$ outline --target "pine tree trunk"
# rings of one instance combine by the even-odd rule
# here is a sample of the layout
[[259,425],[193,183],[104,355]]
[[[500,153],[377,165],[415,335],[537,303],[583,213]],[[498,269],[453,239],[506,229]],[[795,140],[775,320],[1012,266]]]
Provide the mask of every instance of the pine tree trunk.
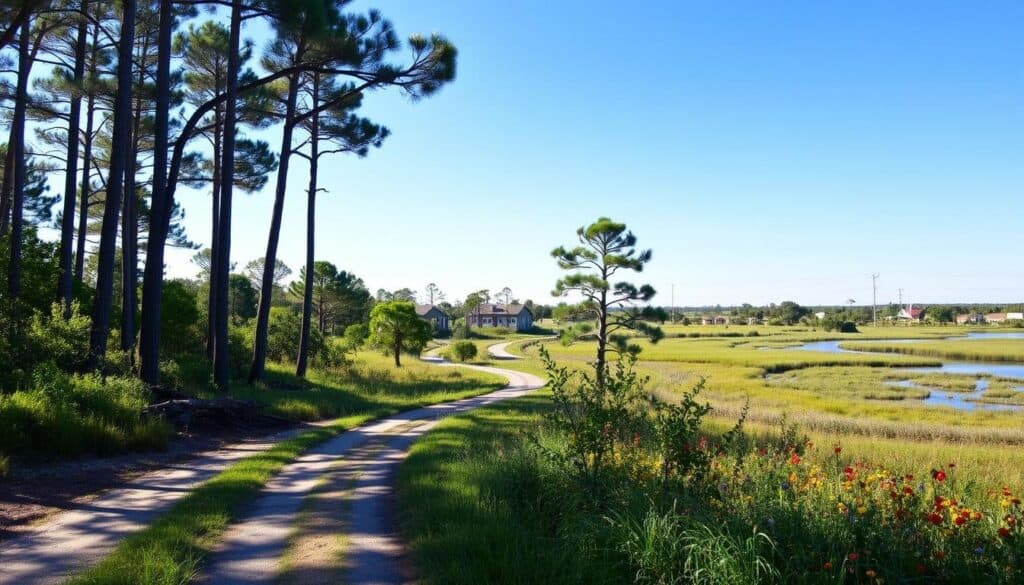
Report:
[[14,115],[12,122],[12,140],[8,147],[13,159],[13,169],[9,167],[5,168],[5,175],[9,174],[13,175],[13,189],[11,197],[10,223],[11,227],[10,261],[8,270],[9,292],[12,310],[11,327],[11,339],[16,340],[20,334],[21,263],[23,237],[23,217],[24,195],[27,171],[25,157],[25,121],[28,98],[28,85],[32,61],[29,50],[31,20],[26,20],[22,25],[18,46],[19,56],[18,76],[16,87]]
[[87,100],[86,115],[86,128],[83,147],[83,172],[78,209],[79,216],[76,237],[76,244],[74,274],[74,279],[78,281],[82,280],[84,276],[84,267],[86,252],[86,239],[88,228],[88,212],[91,195],[91,175],[93,132],[93,122],[95,107],[95,96],[90,94]]
[[[137,96],[134,115],[130,150],[125,175],[125,188],[122,218],[122,300],[121,350],[130,351],[135,346],[135,313],[137,306],[137,267],[138,215],[137,210],[138,198],[135,175],[138,169],[138,157],[143,99]],[[144,69],[140,68],[138,82],[140,89],[145,81]],[[144,61],[148,48],[144,43],[140,62]]]
[[[71,98],[68,127],[65,186],[65,194],[61,224],[60,257],[60,273],[58,289],[58,300],[63,304],[63,314],[65,319],[69,319],[73,290],[73,260],[72,256],[78,183],[79,135],[82,95],[76,91]],[[88,32],[86,16],[88,12],[89,0],[82,0],[76,38],[74,70],[74,81],[76,88],[80,87],[84,78]]]
[[226,97],[223,148],[221,168],[221,201],[216,256],[217,260],[215,273],[216,293],[216,319],[214,365],[214,380],[219,391],[225,392],[229,389],[230,369],[228,338],[228,286],[230,267],[231,226],[233,186],[234,180],[234,159],[237,91],[238,87],[240,37],[242,5],[239,0],[234,0],[232,6],[226,86]]
[[[220,159],[222,151],[222,114],[220,106],[215,109],[213,169],[212,177],[213,181],[211,197],[212,203],[211,242],[218,242],[220,195]],[[214,351],[214,318],[216,311],[216,300],[214,282],[212,275],[212,266],[216,265],[215,249],[211,247],[211,277],[209,282],[207,305],[208,309],[207,328],[207,357],[212,360]]]
[[17,125],[12,122],[9,131],[7,147],[4,159],[4,173],[2,186],[0,186],[0,236],[6,235],[10,225],[10,215],[13,198],[14,182],[14,153],[13,146],[15,142],[14,138],[17,132]]
[[[302,316],[296,375],[304,378],[307,369],[308,357],[309,331],[311,324],[315,243],[315,208],[317,188],[319,125],[319,115],[315,112],[310,119],[310,171],[308,191],[307,216],[306,271]],[[319,74],[313,74],[312,87],[312,97],[311,101],[314,108],[319,104]],[[323,326],[323,320],[319,319],[318,327],[322,334]]]
[[159,382],[159,349],[165,243],[169,226],[169,218],[173,203],[167,186],[169,133],[171,39],[174,23],[171,0],[160,0],[158,37],[157,42],[157,68],[155,82],[154,141],[153,170],[149,233],[143,280],[143,290],[139,340],[140,378],[148,384],[154,385]]
[[112,142],[107,183],[107,189],[98,255],[97,284],[93,309],[89,359],[87,363],[89,369],[95,369],[105,357],[112,307],[117,229],[123,192],[125,167],[127,163],[128,145],[132,112],[132,52],[134,43],[136,0],[123,0],[118,55],[118,79],[113,116]]
[[[275,197],[264,265],[264,271],[258,308],[253,357],[248,379],[250,384],[263,379],[266,357],[268,328],[273,284],[273,277],[281,226],[289,165],[291,154],[294,124],[291,119],[295,116],[298,88],[298,75],[294,74],[289,77],[289,86],[277,176]],[[306,279],[312,278],[312,274],[307,273]]]

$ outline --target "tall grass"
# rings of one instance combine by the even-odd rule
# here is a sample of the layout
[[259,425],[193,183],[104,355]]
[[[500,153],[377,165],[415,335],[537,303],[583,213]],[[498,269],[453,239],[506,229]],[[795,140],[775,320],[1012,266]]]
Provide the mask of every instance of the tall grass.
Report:
[[95,375],[68,376],[54,366],[44,365],[37,368],[34,389],[0,396],[0,454],[25,458],[73,457],[86,454],[105,455],[127,450],[164,448],[173,430],[166,423],[143,416],[142,409],[148,402],[149,393],[138,380],[123,378],[108,378],[104,380]]
[[1024,339],[975,339],[968,341],[933,341],[909,343],[853,342],[843,342],[840,347],[856,351],[867,351],[933,357],[956,360],[1003,362],[1024,362]]

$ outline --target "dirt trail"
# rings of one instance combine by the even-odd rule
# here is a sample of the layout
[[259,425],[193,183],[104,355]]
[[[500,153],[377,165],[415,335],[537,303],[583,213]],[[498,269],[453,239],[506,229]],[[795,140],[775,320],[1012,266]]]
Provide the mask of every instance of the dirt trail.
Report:
[[89,500],[72,503],[71,509],[60,513],[26,533],[0,543],[0,585],[59,583],[73,573],[94,563],[113,550],[120,540],[146,526],[192,490],[241,458],[266,450],[278,442],[300,431],[293,429],[256,440],[246,441],[205,453],[181,463],[168,466],[133,479],[121,487],[108,490]]
[[[545,382],[534,375],[484,366],[464,366],[508,377],[510,383],[503,389],[489,394],[410,411],[343,433],[290,464],[267,485],[262,495],[246,516],[230,528],[208,564],[201,581],[213,584],[272,583],[280,576],[283,556],[293,542],[299,549],[284,580],[297,583],[338,582],[339,577],[351,584],[401,583],[408,580],[403,561],[404,548],[394,531],[393,496],[395,474],[412,443],[436,425],[441,418],[523,395],[542,386]],[[304,502],[318,485],[318,491],[340,495],[344,500],[344,544],[340,535],[316,534],[316,530],[336,530],[338,525],[330,521],[318,527],[319,519],[314,518],[297,534]],[[304,538],[311,547],[302,547]]]

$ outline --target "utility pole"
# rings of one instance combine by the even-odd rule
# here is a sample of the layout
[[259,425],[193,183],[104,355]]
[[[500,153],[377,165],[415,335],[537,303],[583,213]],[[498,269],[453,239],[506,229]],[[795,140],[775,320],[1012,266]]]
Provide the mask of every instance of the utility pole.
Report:
[[881,274],[878,273],[872,273],[872,285],[873,291],[872,300],[872,310],[873,326],[877,328],[877,280]]
[[670,308],[671,314],[671,322],[675,324],[675,311],[674,294],[674,290],[675,286],[674,283],[671,286],[671,310]]
[[904,289],[900,288],[898,290],[898,304],[900,308],[903,308],[902,298],[903,290]]

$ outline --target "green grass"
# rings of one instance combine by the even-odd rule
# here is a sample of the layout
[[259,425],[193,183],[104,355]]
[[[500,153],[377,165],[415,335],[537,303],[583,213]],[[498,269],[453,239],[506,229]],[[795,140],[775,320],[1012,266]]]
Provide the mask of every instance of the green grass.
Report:
[[159,449],[165,446],[174,430],[162,421],[145,417],[142,412],[150,397],[147,389],[136,379],[111,377],[104,380],[95,375],[69,376],[53,367],[39,366],[36,385],[30,390],[23,390],[0,396],[0,457],[30,460],[77,457],[84,455],[108,455],[125,451]]
[[344,431],[373,419],[416,407],[483,393],[504,386],[505,380],[497,376],[474,371],[461,371],[422,364],[412,360],[400,369],[383,369],[388,358],[370,353],[360,354],[352,368],[345,370],[351,377],[342,377],[343,373],[315,373],[309,382],[318,386],[315,390],[287,375],[283,368],[274,368],[268,387],[235,386],[231,389],[234,395],[259,401],[275,413],[297,417],[340,416],[327,426],[306,431],[279,443],[267,451],[245,458],[226,469],[182,499],[150,526],[126,539],[106,558],[74,579],[72,583],[185,583],[195,576],[204,559],[226,529],[258,495],[264,484],[285,465],[310,448]]
[[858,351],[868,351],[932,357],[957,360],[1000,362],[1024,362],[1024,339],[975,339],[969,341],[963,340],[929,341],[910,343],[848,342],[841,343],[842,348]]
[[512,456],[524,440],[521,431],[535,427],[540,411],[549,404],[542,390],[529,396],[448,418],[415,444],[399,472],[397,489],[401,531],[410,546],[417,573],[425,583],[472,584],[498,582],[509,584],[560,583],[621,583],[626,576],[600,549],[585,546],[567,547],[559,544],[573,535],[554,531],[554,520],[561,512],[544,506],[544,500],[514,501],[513,492],[529,497],[539,490],[559,491],[567,486],[559,481],[543,485],[534,484],[536,477],[530,470],[517,468],[517,463],[532,463]]
[[[447,419],[414,446],[399,475],[398,493],[402,533],[412,547],[414,566],[425,583],[564,583],[677,582],[661,578],[669,574],[687,574],[685,582],[732,583],[875,583],[867,571],[881,575],[886,582],[960,582],[970,574],[986,582],[1013,582],[1021,575],[1015,559],[1024,543],[1024,533],[1005,541],[996,533],[1006,512],[997,493],[1002,487],[1017,495],[1024,486],[1024,454],[1016,447],[949,443],[945,441],[889,441],[855,435],[813,432],[799,462],[793,465],[788,452],[757,449],[778,441],[777,425],[748,424],[749,445],[737,469],[731,457],[712,462],[712,474],[705,483],[711,494],[655,505],[660,489],[643,470],[649,465],[634,466],[625,480],[616,471],[608,479],[613,497],[597,509],[577,500],[578,490],[560,467],[527,448],[526,433],[536,433],[546,445],[557,447],[557,438],[543,428],[538,415],[548,406],[547,394],[539,394]],[[983,519],[957,529],[946,514],[941,529],[927,522],[934,495],[949,497],[983,514]],[[896,477],[899,491],[910,486],[917,499],[893,500],[879,479]],[[899,504],[912,509],[904,530],[890,521]],[[729,425],[710,420],[704,429],[713,442]],[[930,478],[932,469],[945,469],[950,479],[940,483]],[[847,484],[844,468],[855,467],[858,481]],[[850,513],[838,511],[840,501]]]

